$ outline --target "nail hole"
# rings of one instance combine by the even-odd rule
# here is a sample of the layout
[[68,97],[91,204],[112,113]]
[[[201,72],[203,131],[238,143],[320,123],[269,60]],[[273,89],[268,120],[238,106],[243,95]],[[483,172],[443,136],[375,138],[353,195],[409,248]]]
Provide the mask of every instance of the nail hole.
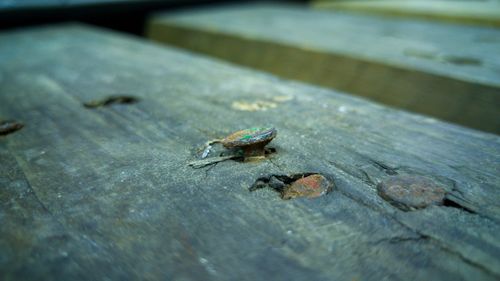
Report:
[[457,65],[473,65],[478,66],[476,65],[480,65],[483,63],[479,60],[474,58],[469,57],[453,56],[443,56],[442,59],[443,60],[449,63],[451,63]]
[[334,184],[322,175],[315,173],[298,173],[300,174],[286,175],[274,175],[258,178],[249,189],[250,192],[264,188],[270,188],[279,193],[282,199],[286,200],[303,197],[310,198],[315,198],[328,194],[333,188]]
[[86,108],[95,108],[107,106],[114,104],[131,104],[136,103],[140,100],[138,98],[131,96],[110,96],[101,100],[95,100],[87,102],[83,104]]
[[18,122],[14,120],[2,120],[4,121],[0,121],[0,135],[7,135],[15,132],[23,128],[24,126],[24,124],[20,122]]

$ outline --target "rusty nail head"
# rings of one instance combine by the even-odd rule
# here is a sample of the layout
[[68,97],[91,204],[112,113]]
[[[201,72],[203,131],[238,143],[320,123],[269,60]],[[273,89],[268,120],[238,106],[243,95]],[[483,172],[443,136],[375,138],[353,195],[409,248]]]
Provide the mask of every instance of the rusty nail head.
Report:
[[264,147],[271,141],[275,138],[277,134],[277,130],[273,127],[265,128],[257,127],[243,130],[235,132],[221,140],[222,145],[227,148],[241,148],[244,153],[244,157],[246,161],[251,160],[264,158],[265,154]]
[[402,175],[398,176],[390,177],[378,184],[377,189],[380,196],[394,206],[402,210],[407,211],[424,208],[430,205],[441,205],[446,194],[446,190],[440,185],[436,183],[432,180],[426,177],[409,175]]
[[315,198],[326,194],[331,191],[333,186],[331,182],[323,176],[319,174],[315,174],[305,177],[301,178],[292,183],[289,187],[285,188],[282,192],[282,199],[291,199],[299,197]]

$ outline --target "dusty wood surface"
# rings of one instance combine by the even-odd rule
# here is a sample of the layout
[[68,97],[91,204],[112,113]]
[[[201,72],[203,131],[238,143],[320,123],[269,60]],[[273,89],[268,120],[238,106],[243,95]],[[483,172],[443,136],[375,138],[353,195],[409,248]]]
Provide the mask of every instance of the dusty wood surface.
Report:
[[409,0],[402,1],[396,0],[353,0],[342,1],[330,0],[314,0],[313,5],[318,8],[322,8],[383,15],[403,17],[412,17],[450,22],[456,23],[471,24],[500,27],[500,1],[496,0],[485,0],[481,1],[473,0]]
[[150,38],[267,71],[289,78],[296,79],[338,89],[386,104],[429,115],[478,129],[500,133],[500,47],[500,30],[493,29],[450,25],[408,20],[394,20],[374,17],[327,12],[286,5],[254,5],[221,7],[170,14],[160,14],[150,20],[148,32]]
[[[188,53],[143,42],[138,39],[81,26],[58,26],[0,34],[0,114],[3,119],[14,119],[24,123],[23,129],[0,138],[0,280],[411,280],[498,280],[500,276],[500,179],[500,138],[496,136],[442,123],[436,120],[391,109],[332,91],[283,80],[261,73],[232,66]],[[235,130],[264,124],[275,125],[279,135],[270,145],[278,151],[264,161],[247,163],[229,160],[197,170],[186,164],[199,157],[198,148],[208,140],[223,136]],[[388,178],[405,174],[425,176],[440,183],[449,191],[447,204],[406,212],[394,207],[377,195],[376,184]],[[315,199],[283,200],[271,189],[249,190],[257,178],[274,174],[281,175],[307,172],[319,172],[336,184],[333,192]],[[140,102],[88,108],[82,104],[111,95],[134,95]],[[241,103],[276,104],[264,110],[248,111]]]

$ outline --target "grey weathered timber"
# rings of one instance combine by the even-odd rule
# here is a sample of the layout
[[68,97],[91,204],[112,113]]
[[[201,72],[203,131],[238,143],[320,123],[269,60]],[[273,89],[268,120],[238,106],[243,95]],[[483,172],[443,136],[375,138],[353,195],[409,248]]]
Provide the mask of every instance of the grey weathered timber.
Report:
[[473,24],[500,27],[500,1],[496,0],[484,0],[480,1],[474,0],[408,0],[404,1],[396,0],[350,0],[346,1],[330,0],[313,0],[314,7],[326,9],[340,10],[381,15],[403,17],[413,17],[425,19],[465,24]]
[[467,126],[500,134],[500,29],[443,24],[412,20],[394,19],[312,10],[300,6],[253,4],[211,8],[181,12],[159,14],[151,18],[147,32],[150,39],[205,53],[234,62],[264,70],[283,76],[337,89],[365,97],[389,105],[428,115]]
[[[236,67],[186,52],[143,42],[139,39],[79,25],[63,25],[0,34],[0,115],[2,119],[14,119],[26,124],[21,130],[0,138],[0,280],[401,280],[498,280],[500,276],[500,137],[392,109],[334,91],[280,79],[263,73]],[[198,169],[187,165],[200,157],[200,147],[208,140],[222,137],[236,130],[263,125],[277,127],[278,135],[269,145],[278,151],[261,162],[241,162],[230,160]],[[425,176],[442,185],[448,193],[444,204],[406,212],[394,207],[377,195],[377,182],[399,175]],[[332,192],[316,199],[283,200],[271,189],[248,190],[260,176],[319,172],[336,185]],[[114,95],[134,95],[140,102],[88,108],[82,104]]]

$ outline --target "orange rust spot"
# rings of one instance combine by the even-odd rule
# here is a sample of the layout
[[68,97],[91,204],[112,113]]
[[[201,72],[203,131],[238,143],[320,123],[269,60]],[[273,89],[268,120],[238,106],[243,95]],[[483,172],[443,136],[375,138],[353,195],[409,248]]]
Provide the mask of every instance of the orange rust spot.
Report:
[[312,175],[304,178],[302,178],[296,181],[295,184],[300,184],[305,185],[312,189],[318,189],[320,186],[320,181],[322,180],[322,176],[321,176],[317,174],[316,175]]
[[319,197],[326,194],[331,190],[332,186],[330,182],[323,176],[318,174],[314,174],[297,180],[291,184],[288,188],[284,189],[282,193],[282,199],[290,199],[300,197],[314,198]]

